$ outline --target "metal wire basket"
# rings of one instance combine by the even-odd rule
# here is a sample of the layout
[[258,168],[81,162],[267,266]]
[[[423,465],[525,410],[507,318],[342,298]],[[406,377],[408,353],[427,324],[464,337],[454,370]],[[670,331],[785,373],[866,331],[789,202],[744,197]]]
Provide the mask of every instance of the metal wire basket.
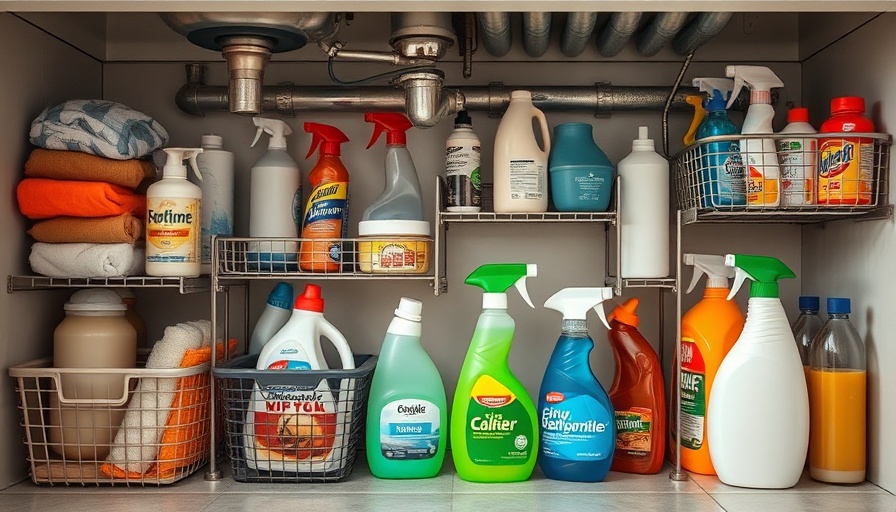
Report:
[[352,472],[358,443],[363,441],[366,405],[373,372],[377,359],[374,355],[355,356],[356,369],[346,370],[256,370],[257,354],[237,358],[213,369],[224,404],[225,431],[234,480],[242,482],[272,482],[291,483],[340,481]]

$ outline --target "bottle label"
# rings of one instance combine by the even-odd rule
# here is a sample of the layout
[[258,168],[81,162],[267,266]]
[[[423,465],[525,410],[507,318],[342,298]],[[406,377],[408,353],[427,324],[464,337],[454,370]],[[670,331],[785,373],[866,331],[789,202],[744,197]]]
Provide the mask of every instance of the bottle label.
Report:
[[[323,379],[316,389],[304,390],[291,386],[272,385],[257,391],[253,399],[254,415],[254,441],[257,458],[265,460],[296,460],[305,462],[324,461],[330,456],[336,440],[337,430],[337,405],[329,388]],[[268,370],[281,369],[300,369],[296,361],[282,361],[269,366]],[[346,426],[338,426],[342,431]]]
[[200,214],[201,200],[196,198],[147,197],[146,242],[146,261],[161,263],[198,263],[200,256]]
[[446,149],[446,171],[448,195],[447,200],[447,206],[472,206],[481,207],[481,181],[480,172],[481,150],[480,146],[451,146]]
[[541,431],[541,452],[544,456],[557,459],[577,461],[595,461],[604,460],[612,455],[614,441],[610,413],[602,404],[590,396],[550,391],[544,397],[545,407],[540,411]]
[[705,437],[706,394],[705,385],[705,363],[701,353],[693,339],[683,337],[681,344],[681,366],[680,399],[681,414],[680,443],[682,447],[697,450],[703,446]]
[[817,148],[815,139],[794,139],[790,140],[779,140],[777,147],[780,159],[781,169],[781,196],[782,206],[792,206],[814,204],[814,198]]
[[389,402],[382,410],[380,417],[380,445],[382,454],[386,459],[395,460],[415,460],[432,458],[437,454],[438,450],[440,434],[440,409],[433,403],[425,400],[405,399]]
[[873,191],[873,176],[874,144],[863,139],[827,139],[820,142],[818,173],[818,203],[823,204],[870,204]]
[[524,406],[511,391],[489,375],[481,375],[472,388],[466,421],[466,434],[467,452],[472,462],[482,465],[521,465],[527,463],[532,455],[533,427],[530,417]]
[[540,200],[545,197],[545,179],[544,164],[533,160],[512,160],[509,162],[510,184],[510,199]]
[[312,260],[318,262],[339,262],[341,258],[341,243],[335,239],[344,238],[347,232],[348,200],[348,182],[329,182],[317,186],[312,190],[306,206],[302,228],[302,238],[329,238],[334,240],[328,243],[314,244],[314,254]]
[[645,457],[650,455],[652,443],[652,426],[653,412],[650,408],[633,407],[628,410],[620,411],[615,411],[616,433],[616,453],[637,457]]

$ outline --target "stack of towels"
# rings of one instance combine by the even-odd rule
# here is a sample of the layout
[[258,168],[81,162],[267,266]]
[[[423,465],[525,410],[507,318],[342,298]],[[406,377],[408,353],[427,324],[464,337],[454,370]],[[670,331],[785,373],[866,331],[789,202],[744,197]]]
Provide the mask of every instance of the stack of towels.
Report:
[[25,178],[17,188],[18,205],[22,214],[36,222],[28,232],[36,241],[32,247],[29,262],[34,272],[51,277],[103,278],[139,275],[144,271],[143,226],[145,214],[145,193],[138,192],[144,180],[156,178],[156,168],[149,157],[153,151],[164,146],[168,140],[168,133],[154,119],[121,104],[102,100],[72,100],[45,110],[32,122],[29,141],[36,146],[25,164]]

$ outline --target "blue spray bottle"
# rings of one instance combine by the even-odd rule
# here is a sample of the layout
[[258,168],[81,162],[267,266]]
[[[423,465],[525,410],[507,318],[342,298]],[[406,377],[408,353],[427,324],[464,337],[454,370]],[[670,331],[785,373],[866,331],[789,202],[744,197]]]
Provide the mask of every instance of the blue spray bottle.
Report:
[[549,362],[538,396],[538,413],[541,427],[538,460],[543,472],[548,478],[569,481],[592,482],[602,481],[610,470],[616,442],[614,409],[606,392],[593,374],[589,362],[589,355],[594,345],[589,335],[585,318],[588,311],[594,307],[605,326],[609,327],[601,303],[613,296],[612,288],[564,288],[545,301],[544,307],[560,311],[563,315],[562,332]]
[[[746,176],[738,141],[703,142],[699,148],[700,156],[701,207],[709,208],[746,205]],[[697,129],[696,137],[698,144],[702,138],[739,134],[739,131],[729,118],[726,107],[734,86],[733,80],[722,78],[696,78],[692,81],[694,86],[707,93],[707,98],[704,103],[707,114]]]

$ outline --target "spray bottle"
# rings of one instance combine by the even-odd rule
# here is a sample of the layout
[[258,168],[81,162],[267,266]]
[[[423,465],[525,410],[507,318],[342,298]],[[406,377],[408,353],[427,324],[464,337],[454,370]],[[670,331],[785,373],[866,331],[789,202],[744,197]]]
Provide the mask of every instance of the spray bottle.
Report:
[[[747,169],[747,206],[762,208],[777,207],[780,203],[780,168],[777,155],[775,140],[771,138],[741,139],[740,146],[743,161]],[[747,111],[741,133],[746,135],[753,134],[773,134],[772,121],[774,117],[774,108],[771,104],[771,88],[783,87],[783,83],[769,68],[760,66],[726,66],[726,76],[734,79],[734,91],[728,101],[727,108],[733,104],[745,83],[750,89],[750,105]]]
[[514,285],[530,307],[534,307],[528,295],[525,284],[525,278],[537,276],[536,264],[515,263],[511,264],[485,264],[466,277],[465,283],[484,289],[483,310],[476,325],[469,348],[462,367],[453,401],[450,429],[451,451],[457,473],[464,480],[478,482],[509,482],[527,480],[535,467],[538,450],[538,420],[535,406],[522,384],[510,371],[507,360],[513,340],[515,322],[507,312],[507,289]]
[[609,329],[602,302],[613,297],[612,288],[565,288],[554,294],[544,303],[544,307],[561,312],[563,316],[562,333],[551,356],[538,396],[538,414],[540,421],[540,449],[538,455],[539,465],[547,478],[569,481],[594,482],[602,481],[610,470],[616,441],[616,432],[613,407],[606,392],[593,374],[589,362],[589,355],[594,345],[588,333],[585,314],[593,307],[604,324]]
[[386,132],[385,175],[385,191],[363,212],[362,221],[389,220],[408,220],[419,221],[424,219],[422,196],[415,165],[407,147],[406,131],[413,126],[403,114],[383,112],[384,113],[365,113],[365,121],[375,125],[368,149],[376,143],[382,133]]
[[201,224],[200,214],[202,193],[201,188],[187,180],[187,170],[182,160],[189,159],[192,170],[201,182],[202,178],[196,163],[196,158],[203,150],[199,148],[163,148],[168,158],[163,170],[163,178],[147,188],[146,247],[145,272],[151,276],[199,276],[201,272],[200,256]]
[[[701,173],[699,177],[701,184],[702,207],[711,208],[722,206],[742,206],[746,204],[746,189],[745,172],[738,143],[729,141],[703,143],[699,148]],[[726,103],[731,96],[734,84],[733,80],[721,78],[693,78],[693,85],[708,95],[704,105],[708,113],[706,118],[700,123],[696,133],[697,141],[709,137],[734,135],[739,133],[736,127],[731,121],[727,113]]]
[[[301,174],[298,165],[288,153],[285,136],[292,133],[292,129],[282,120],[259,117],[254,117],[253,122],[258,129],[251,146],[255,145],[264,132],[271,136],[266,153],[254,163],[250,172],[250,203],[249,236],[255,238],[294,238],[298,236],[299,217],[301,201]],[[272,271],[296,271],[296,242],[267,241],[250,243],[247,258],[251,270]]]
[[785,264],[773,257],[727,254],[726,265],[736,267],[736,278],[728,297],[733,297],[746,279],[752,280],[746,320],[742,333],[720,366],[711,394],[708,412],[708,434],[711,459],[720,479],[724,484],[755,488],[789,488],[798,482],[806,461],[809,431],[809,405],[806,380],[799,353],[779,296],[777,280],[796,276]]
[[323,124],[306,122],[303,130],[314,135],[306,159],[320,146],[319,158],[309,175],[312,189],[306,205],[302,222],[302,241],[300,251],[300,267],[302,271],[325,272],[338,272],[341,266],[342,254],[341,240],[347,236],[349,191],[349,174],[340,158],[341,144],[349,141],[348,137],[337,128]]
[[721,363],[740,335],[744,324],[744,317],[736,302],[727,300],[729,292],[728,279],[735,277],[735,268],[725,265],[724,255],[683,254],[683,262],[694,267],[693,277],[686,293],[690,293],[697,285],[702,275],[707,275],[704,297],[683,315],[681,323],[681,355],[680,404],[681,425],[680,429],[681,463],[684,468],[695,473],[710,475],[716,475],[710,456],[706,431],[707,423],[706,413],[710,395]]

